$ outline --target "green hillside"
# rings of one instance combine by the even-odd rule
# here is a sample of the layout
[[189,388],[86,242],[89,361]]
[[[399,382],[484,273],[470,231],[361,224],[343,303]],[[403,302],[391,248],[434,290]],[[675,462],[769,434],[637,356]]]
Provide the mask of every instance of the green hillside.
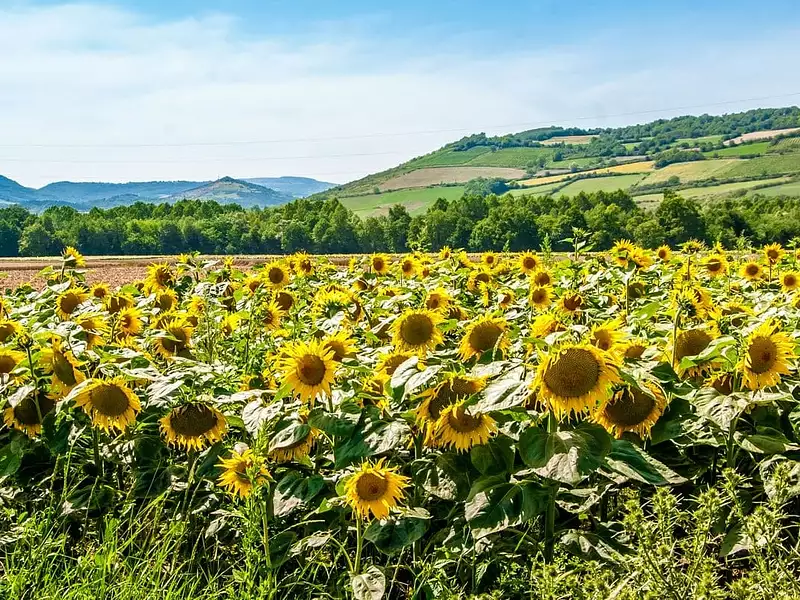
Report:
[[686,116],[611,129],[586,129],[571,127],[547,127],[502,136],[470,135],[393,168],[326,191],[321,196],[336,197],[362,217],[383,214],[394,204],[402,204],[413,214],[423,213],[437,198],[454,199],[463,193],[467,183],[477,179],[503,179],[514,197],[528,194],[573,195],[582,192],[625,190],[649,206],[667,190],[686,191],[688,195],[706,200],[757,191],[766,195],[779,195],[785,190],[795,190],[795,176],[800,182],[800,107],[755,110],[720,116]]

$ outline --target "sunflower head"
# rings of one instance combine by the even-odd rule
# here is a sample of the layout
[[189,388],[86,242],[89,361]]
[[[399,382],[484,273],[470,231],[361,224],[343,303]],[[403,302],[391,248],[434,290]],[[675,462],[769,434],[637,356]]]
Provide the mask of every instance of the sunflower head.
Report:
[[528,251],[521,254],[518,260],[518,264],[520,272],[527,275],[535,272],[539,268],[540,262],[537,256],[532,252]]
[[592,419],[618,438],[627,431],[635,432],[642,438],[649,437],[650,431],[664,411],[667,401],[663,391],[657,386],[648,382],[641,385],[631,385],[625,384],[604,400],[592,414]]
[[71,287],[59,295],[56,299],[56,311],[63,320],[69,320],[77,310],[79,306],[85,302],[89,296],[84,290],[75,287]]
[[94,284],[90,290],[90,295],[94,298],[101,301],[105,301],[111,294],[111,290],[107,283],[100,283]]
[[135,421],[136,415],[141,409],[139,398],[122,378],[104,379],[92,379],[74,396],[75,404],[84,410],[92,420],[93,424],[109,433],[113,430],[124,430]]
[[270,330],[280,329],[283,312],[278,303],[274,300],[262,304],[260,309],[261,317],[261,322],[265,329]]
[[25,358],[25,353],[2,347],[0,347],[0,380],[2,380],[2,376],[9,376]]
[[273,289],[279,289],[287,285],[290,280],[290,272],[285,266],[278,262],[273,262],[264,266],[263,276],[266,283]]
[[9,405],[3,411],[4,422],[9,427],[23,432],[29,437],[33,438],[41,432],[44,418],[55,409],[56,402],[40,390],[32,390],[23,399],[13,406]]
[[115,314],[121,311],[122,309],[132,307],[134,303],[132,298],[126,295],[118,294],[112,294],[105,299],[106,306],[109,313]]
[[423,355],[434,348],[442,342],[443,338],[438,326],[443,317],[438,313],[430,310],[419,310],[411,309],[405,311],[394,323],[392,327],[393,337],[393,343],[399,352],[415,352]]
[[416,355],[414,352],[407,352],[395,351],[381,357],[375,369],[380,373],[386,374],[391,377],[399,366]]
[[469,275],[467,283],[467,289],[471,292],[475,292],[490,284],[492,280],[491,274],[485,269],[474,269]]
[[427,293],[425,300],[425,306],[428,310],[446,313],[452,300],[450,295],[443,287],[439,287]]
[[584,299],[580,293],[566,292],[559,300],[558,307],[563,312],[567,314],[574,314],[581,310],[584,304]]
[[671,251],[670,247],[666,245],[661,245],[656,250],[656,255],[660,261],[664,262],[668,262],[671,257]]
[[53,337],[50,347],[42,350],[40,356],[40,361],[44,371],[52,374],[51,387],[51,395],[56,398],[62,398],[77,385],[85,380],[85,377],[79,368],[80,364],[75,358],[71,351],[63,348],[59,338]]
[[234,495],[243,498],[249,497],[255,487],[263,485],[268,481],[269,473],[264,465],[263,459],[257,456],[249,448],[240,453],[233,449],[230,457],[221,459],[217,466],[223,471],[218,479],[219,485]]
[[214,407],[209,404],[200,402],[179,406],[173,409],[160,420],[160,426],[168,444],[184,448],[188,450],[201,450],[207,445],[221,441],[227,429],[227,423],[224,416]]
[[468,325],[459,346],[459,354],[463,360],[467,360],[475,356],[479,357],[490,351],[503,355],[510,345],[507,333],[508,322],[504,319],[487,315],[477,319]]
[[411,278],[415,276],[419,270],[420,266],[418,260],[413,256],[409,255],[402,259],[399,265],[400,272],[404,278]]
[[800,275],[796,272],[790,271],[792,272],[786,272],[781,275],[781,286],[784,291],[789,292],[797,290],[800,285]]
[[705,244],[701,241],[694,239],[692,239],[682,244],[682,248],[683,252],[690,255],[697,254],[701,252],[706,248]]
[[449,246],[445,246],[440,249],[439,254],[439,259],[443,261],[448,260],[451,258],[452,254],[452,250]]
[[330,394],[332,384],[334,380],[336,365],[333,358],[333,351],[318,340],[313,340],[308,343],[301,341],[297,341],[290,344],[284,349],[284,357],[281,362],[284,381],[288,383],[295,394],[299,395],[302,401],[312,401],[321,393]]
[[551,297],[551,291],[549,287],[543,286],[533,286],[529,295],[529,301],[530,303],[536,311],[541,311],[547,309],[550,305],[552,300]]
[[778,331],[778,325],[772,321],[766,321],[751,333],[745,343],[745,351],[739,363],[739,368],[743,376],[743,384],[750,389],[755,390],[776,385],[780,382],[781,376],[790,374],[790,366],[795,357],[793,342],[787,335]]
[[173,271],[169,264],[165,262],[163,263],[157,263],[150,265],[147,269],[147,275],[144,282],[144,286],[145,290],[152,292],[165,289],[171,287],[175,284],[175,276]]
[[563,331],[564,327],[556,315],[549,313],[543,313],[534,319],[531,325],[531,335],[536,338],[544,338],[557,331]]
[[592,327],[589,334],[590,343],[601,350],[608,352],[617,350],[625,334],[620,330],[621,324],[618,320],[613,320],[601,324],[597,324]]
[[768,264],[775,265],[779,263],[782,259],[785,253],[780,243],[771,243],[773,244],[766,245],[763,250],[764,256]]
[[681,367],[681,361],[686,357],[694,357],[702,353],[709,345],[713,340],[715,336],[713,331],[708,330],[701,328],[694,328],[681,331],[676,335],[673,352],[674,360],[673,366],[678,374],[682,377],[685,375],[692,377],[704,374],[710,369],[716,366],[716,361],[709,361],[708,364],[701,364],[687,368]]
[[481,254],[480,260],[481,264],[490,269],[496,267],[500,261],[500,257],[496,252],[488,251]]
[[324,348],[332,352],[332,359],[336,362],[340,362],[346,358],[352,358],[356,352],[356,346],[351,334],[347,331],[340,331],[335,334],[327,336],[323,341]]
[[315,265],[313,257],[305,252],[298,252],[293,256],[294,270],[298,275],[306,277],[313,275],[315,271]]
[[189,324],[183,320],[179,319],[172,319],[162,325],[163,333],[155,338],[156,351],[162,356],[166,358],[177,356],[184,356],[188,355],[191,344],[191,338],[193,330]]
[[719,277],[727,274],[728,264],[726,257],[722,254],[711,254],[705,258],[703,265],[707,274],[712,277]]
[[19,334],[23,331],[21,326],[16,321],[0,318],[0,343],[4,343],[10,340],[15,336]]
[[389,257],[385,254],[380,253],[378,254],[373,254],[370,258],[370,267],[373,272],[379,275],[385,275],[389,271],[391,264]]
[[428,441],[428,444],[445,447],[450,447],[460,452],[468,450],[474,446],[487,443],[492,435],[497,429],[496,423],[490,416],[481,413],[469,414],[464,401],[458,401],[442,409],[441,413],[433,426],[433,431]]
[[76,248],[69,246],[64,249],[62,255],[62,259],[65,267],[70,268],[82,268],[86,266],[86,262],[84,257]]
[[416,411],[417,421],[422,424],[433,424],[440,418],[443,409],[460,400],[466,399],[484,389],[486,385],[486,378],[455,374],[451,374],[442,382],[433,388],[428,390],[421,395],[422,401]]
[[610,251],[611,256],[617,264],[623,267],[627,267],[629,262],[633,259],[634,254],[640,249],[629,240],[622,239],[615,242]]
[[760,280],[763,274],[763,267],[758,263],[754,261],[748,261],[742,265],[740,272],[741,276],[750,281],[756,281]]
[[405,495],[404,490],[409,484],[409,478],[398,474],[395,468],[385,467],[383,458],[376,463],[364,462],[354,474],[347,479],[345,486],[345,499],[359,518],[368,519],[371,513],[375,518],[384,519],[389,515],[391,509],[395,508]]

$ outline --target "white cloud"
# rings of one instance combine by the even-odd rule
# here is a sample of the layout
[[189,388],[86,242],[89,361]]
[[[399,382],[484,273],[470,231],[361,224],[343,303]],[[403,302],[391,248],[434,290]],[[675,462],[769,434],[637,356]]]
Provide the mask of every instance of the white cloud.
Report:
[[[328,34],[313,42],[283,38],[257,39],[240,35],[238,19],[223,14],[157,23],[123,9],[91,4],[0,9],[0,172],[32,187],[59,179],[120,181],[152,179],[209,179],[224,175],[244,176],[305,175],[341,182],[397,164],[467,133],[507,123],[512,131],[540,123],[592,126],[647,121],[661,114],[582,120],[577,117],[608,115],[798,92],[786,74],[800,56],[793,30],[765,40],[737,33],[729,40],[684,42],[649,40],[640,52],[632,40],[621,44],[599,38],[571,46],[537,47],[533,39],[528,51],[477,57],[467,49],[463,37],[447,51],[410,44],[402,59],[395,49],[384,53],[379,40],[335,34],[335,26],[326,24]],[[299,140],[290,142],[238,145],[124,147],[133,144],[219,143],[232,141]],[[797,97],[707,108],[709,112],[725,112],[764,104],[779,105],[797,102]],[[431,130],[436,133],[380,136],[375,134]],[[123,147],[62,147],[112,144]]]

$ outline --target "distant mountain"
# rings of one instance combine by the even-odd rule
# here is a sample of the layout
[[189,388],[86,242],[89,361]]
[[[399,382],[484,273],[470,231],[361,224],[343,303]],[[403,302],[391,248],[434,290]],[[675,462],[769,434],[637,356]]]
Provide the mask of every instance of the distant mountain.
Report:
[[252,183],[279,191],[290,195],[296,198],[304,197],[325,191],[337,185],[335,184],[316,180],[311,178],[299,177],[291,177],[285,176],[274,178],[247,178],[243,180]]
[[215,181],[161,181],[118,183],[92,182],[72,182],[66,181],[51,183],[39,189],[28,188],[4,176],[0,176],[0,207],[17,204],[36,212],[43,210],[49,206],[71,206],[83,212],[94,207],[105,208],[131,204],[138,201],[147,202],[172,202],[182,198],[212,199],[222,203],[238,203],[244,206],[272,206],[285,203],[295,198],[303,197],[329,189],[335,185],[303,177],[254,178],[246,180],[238,180],[228,177]]
[[292,200],[293,196],[263,186],[229,177],[224,177],[216,181],[174,194],[166,198],[167,201],[176,201],[182,199],[191,199],[214,200],[220,203],[235,203],[247,207],[280,205]]

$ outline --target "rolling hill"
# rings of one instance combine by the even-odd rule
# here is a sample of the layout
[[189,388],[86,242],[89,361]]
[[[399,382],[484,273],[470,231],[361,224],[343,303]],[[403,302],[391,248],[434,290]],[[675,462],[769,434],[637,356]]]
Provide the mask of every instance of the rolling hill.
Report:
[[800,107],[756,109],[735,114],[686,116],[609,129],[585,129],[573,127],[549,127],[493,137],[481,133],[468,136],[398,166],[322,192],[318,197],[335,197],[361,217],[385,214],[393,204],[404,204],[411,214],[422,214],[437,198],[454,199],[460,197],[466,183],[479,178],[506,180],[512,194],[576,194],[580,192],[626,190],[646,205],[653,204],[666,189],[684,190],[706,201],[733,195],[756,194],[775,195],[781,190],[794,190],[793,182],[800,182]]

